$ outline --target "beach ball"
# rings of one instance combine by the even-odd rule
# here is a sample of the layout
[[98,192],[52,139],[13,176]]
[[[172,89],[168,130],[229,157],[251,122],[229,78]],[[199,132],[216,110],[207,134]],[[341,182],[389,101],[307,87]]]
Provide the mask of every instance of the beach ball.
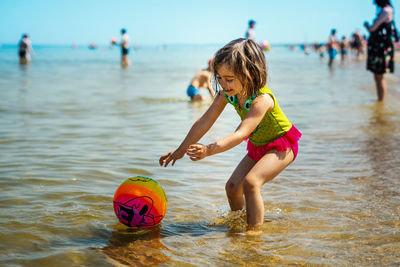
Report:
[[262,50],[265,51],[269,51],[270,49],[270,44],[269,42],[264,40],[265,41],[261,41],[259,44]]
[[111,41],[111,44],[117,44],[117,42],[116,38],[112,37],[110,41]]
[[120,222],[130,227],[138,227],[142,228],[147,227],[151,227],[159,224],[166,214],[167,206],[167,199],[164,191],[158,182],[151,178],[142,176],[136,176],[126,180],[119,186],[115,192],[113,200],[113,205],[115,213]]

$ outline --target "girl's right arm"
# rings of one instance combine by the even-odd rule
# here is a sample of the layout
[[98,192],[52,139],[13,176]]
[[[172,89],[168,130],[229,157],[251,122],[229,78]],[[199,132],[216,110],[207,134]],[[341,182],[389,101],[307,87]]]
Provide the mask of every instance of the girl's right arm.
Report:
[[202,116],[201,118],[196,121],[193,125],[185,138],[177,149],[166,154],[160,157],[159,162],[160,166],[167,166],[172,160],[172,167],[177,160],[183,157],[186,152],[187,148],[191,145],[198,142],[211,127],[217,119],[224,109],[227,103],[222,91],[220,91],[216,96],[213,102],[206,112]]

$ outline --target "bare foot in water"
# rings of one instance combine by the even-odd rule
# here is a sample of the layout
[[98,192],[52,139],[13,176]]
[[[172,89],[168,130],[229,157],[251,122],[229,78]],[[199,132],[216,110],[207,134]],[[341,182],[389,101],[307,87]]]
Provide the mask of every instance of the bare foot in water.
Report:
[[236,233],[236,235],[245,236],[259,236],[263,233],[261,229],[262,224],[258,224],[260,225],[250,226],[248,224],[247,228],[245,232]]
[[262,224],[258,224],[256,225],[248,225],[247,228],[246,232],[244,234],[248,236],[257,236],[262,234],[262,232],[261,228]]

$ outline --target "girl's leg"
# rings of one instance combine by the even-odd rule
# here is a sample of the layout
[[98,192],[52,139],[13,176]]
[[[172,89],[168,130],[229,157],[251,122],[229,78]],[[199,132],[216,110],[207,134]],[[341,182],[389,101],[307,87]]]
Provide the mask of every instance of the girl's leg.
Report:
[[253,227],[262,224],[264,220],[264,203],[260,191],[263,184],[273,179],[293,161],[294,155],[292,150],[288,149],[287,151],[283,151],[271,150],[258,161],[246,176],[243,182],[243,188],[246,202],[247,220],[248,226]]
[[229,203],[232,211],[240,210],[244,207],[243,188],[243,181],[247,174],[255,164],[256,162],[250,158],[246,155],[238,165],[227,182],[225,188]]
[[376,85],[377,91],[378,101],[380,102],[384,102],[386,98],[387,89],[383,74],[374,74],[374,77]]

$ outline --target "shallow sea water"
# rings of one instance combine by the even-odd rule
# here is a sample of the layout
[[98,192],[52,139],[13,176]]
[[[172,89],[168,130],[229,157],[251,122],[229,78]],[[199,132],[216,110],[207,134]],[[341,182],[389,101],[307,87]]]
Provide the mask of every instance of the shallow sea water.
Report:
[[[261,266],[311,265],[316,266],[394,266],[400,264],[400,72],[386,76],[389,89],[388,102],[384,105],[377,104],[372,74],[365,70],[365,63],[352,61],[342,66],[337,61],[332,70],[314,54],[307,56],[299,51],[291,51],[283,47],[274,47],[267,55],[269,71],[268,85],[276,95],[280,105],[288,117],[303,134],[298,157],[294,163],[272,181],[264,185],[262,192],[265,205],[265,223],[259,236],[243,236],[245,217],[243,212],[230,213],[224,190],[226,180],[244,155],[245,144],[195,163],[185,157],[172,167],[164,168],[158,166],[159,156],[175,148],[183,138],[192,124],[207,108],[210,102],[190,103],[185,94],[188,83],[197,70],[206,66],[207,60],[221,46],[169,46],[162,50],[152,47],[143,47],[131,53],[132,66],[123,70],[119,64],[119,50],[102,48],[90,52],[87,48],[37,47],[31,66],[19,66],[14,48],[0,47],[0,266],[125,266]],[[112,200],[115,190],[125,179],[139,175],[152,177],[162,185],[169,200],[166,218],[155,228],[135,231],[120,224],[114,214]],[[207,143],[220,139],[235,129],[240,119],[229,105],[202,142]]]

